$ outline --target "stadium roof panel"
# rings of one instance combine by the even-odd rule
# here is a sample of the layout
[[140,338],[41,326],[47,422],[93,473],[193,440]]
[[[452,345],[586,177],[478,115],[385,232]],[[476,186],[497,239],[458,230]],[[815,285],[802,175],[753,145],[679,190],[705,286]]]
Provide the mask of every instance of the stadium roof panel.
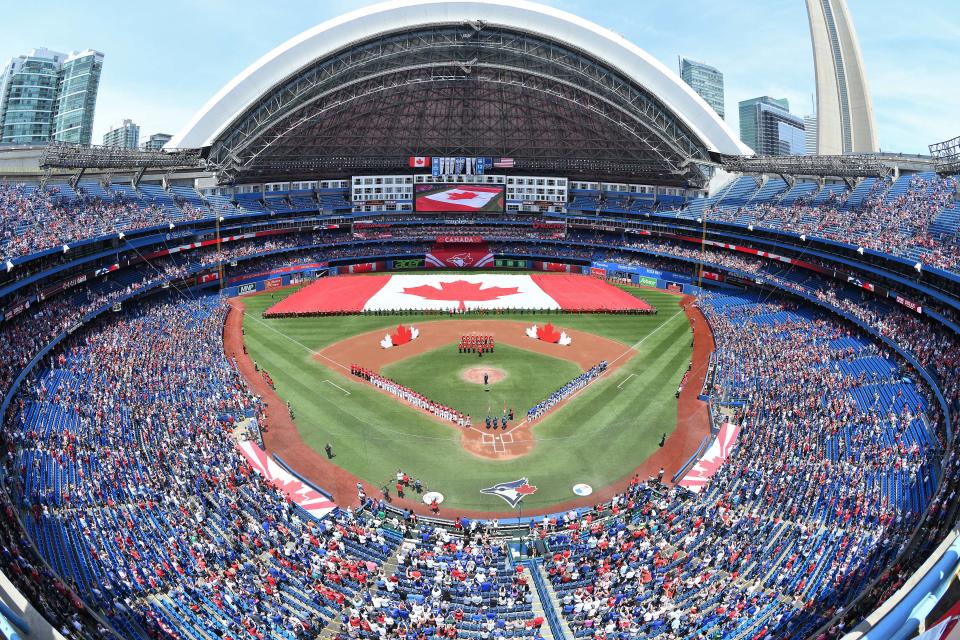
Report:
[[360,9],[319,25],[287,41],[255,62],[218,92],[168,144],[167,148],[209,147],[212,165],[239,173],[308,158],[374,157],[413,155],[500,155],[616,163],[626,167],[648,166],[650,174],[678,180],[696,160],[704,160],[709,153],[738,154],[751,153],[702,98],[651,55],[611,31],[560,10],[520,0],[397,0]]

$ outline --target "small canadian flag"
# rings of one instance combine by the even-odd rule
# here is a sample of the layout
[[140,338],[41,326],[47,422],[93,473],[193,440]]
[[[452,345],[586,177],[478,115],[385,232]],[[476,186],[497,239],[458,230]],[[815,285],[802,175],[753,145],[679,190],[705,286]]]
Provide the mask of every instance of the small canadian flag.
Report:
[[431,158],[428,156],[409,156],[409,166],[412,168],[424,168],[430,165]]

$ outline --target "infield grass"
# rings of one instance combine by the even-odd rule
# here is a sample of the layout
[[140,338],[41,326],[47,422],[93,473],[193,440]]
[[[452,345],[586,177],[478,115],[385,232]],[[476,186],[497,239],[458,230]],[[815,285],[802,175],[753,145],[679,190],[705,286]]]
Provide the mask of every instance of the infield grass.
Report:
[[[380,373],[440,403],[471,415],[474,426],[481,427],[486,416],[502,416],[505,407],[515,409],[515,420],[508,425],[513,426],[524,417],[527,410],[582,373],[581,367],[572,362],[501,344],[481,359],[474,354],[459,354],[454,343],[385,366]],[[505,378],[486,389],[483,385],[465,381],[460,374],[471,368],[483,369],[492,367],[503,370],[506,374]]]
[[[660,310],[657,315],[502,314],[494,318],[546,324],[593,333],[635,347],[640,353],[614,372],[593,383],[573,400],[537,423],[533,430],[535,445],[531,454],[510,460],[496,461],[477,457],[461,448],[459,432],[414,410],[356,380],[338,366],[316,360],[314,353],[336,342],[363,332],[425,321],[425,316],[350,316],[262,319],[261,312],[294,290],[244,297],[247,311],[244,321],[245,339],[250,357],[271,374],[279,396],[294,406],[297,427],[306,443],[320,452],[327,441],[333,444],[338,465],[376,485],[386,482],[400,468],[446,496],[445,506],[502,513],[510,510],[500,498],[479,494],[481,488],[526,476],[539,490],[523,499],[525,508],[543,508],[575,497],[570,488],[580,482],[599,488],[627,476],[657,448],[662,433],[671,433],[677,424],[675,391],[691,358],[691,329],[679,304],[681,298],[661,292],[626,288]],[[444,393],[458,400],[457,375],[446,375],[442,384],[425,374],[415,385],[404,365],[429,353],[391,365],[409,386],[441,402]],[[571,370],[543,380],[548,393],[580,371],[574,363],[563,362]],[[514,406],[519,420],[529,407]],[[498,345],[495,357],[509,350]],[[521,399],[535,396],[515,391]],[[326,379],[351,393],[346,395]]]

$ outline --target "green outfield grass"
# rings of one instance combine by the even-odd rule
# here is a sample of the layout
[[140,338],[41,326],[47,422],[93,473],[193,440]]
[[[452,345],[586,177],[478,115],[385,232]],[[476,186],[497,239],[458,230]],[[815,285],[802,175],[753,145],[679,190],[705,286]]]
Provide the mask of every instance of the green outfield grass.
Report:
[[[479,494],[480,488],[526,476],[539,490],[523,500],[527,508],[546,507],[574,497],[571,486],[582,481],[598,488],[626,476],[657,448],[661,434],[673,432],[677,420],[674,393],[691,357],[691,330],[675,296],[654,291],[626,289],[658,308],[658,315],[640,316],[555,314],[505,314],[495,318],[545,324],[594,333],[636,348],[640,353],[616,371],[591,385],[572,401],[534,426],[535,447],[529,455],[506,461],[484,460],[465,451],[459,444],[460,433],[349,377],[348,372],[316,361],[314,353],[338,341],[363,332],[395,327],[399,322],[419,324],[439,317],[409,316],[350,316],[262,319],[261,312],[294,290],[244,297],[247,313],[244,321],[245,339],[250,356],[271,374],[279,395],[294,406],[297,427],[306,443],[321,452],[325,442],[333,442],[339,466],[373,483],[382,484],[400,468],[446,496],[445,506],[501,512],[509,509],[499,498]],[[390,372],[413,388],[439,400],[442,393],[458,400],[450,373],[432,368],[416,373],[405,369],[416,364],[399,362],[401,370]],[[578,373],[578,366],[549,359],[561,374],[543,377],[544,396]],[[534,395],[516,391],[519,402]],[[524,414],[529,407],[514,406],[517,414]],[[509,354],[500,345],[494,357]],[[348,396],[325,379],[351,392]]]
[[[473,354],[458,354],[456,343],[451,344],[386,366],[381,370],[384,375],[440,403],[472,416],[475,426],[480,426],[486,416],[502,416],[504,407],[515,409],[515,424],[524,417],[525,411],[583,372],[581,368],[572,362],[505,345],[498,345],[494,353],[485,354],[482,359]],[[496,367],[506,372],[507,376],[499,382],[489,385],[489,391],[480,385],[463,380],[460,373],[474,367]]]

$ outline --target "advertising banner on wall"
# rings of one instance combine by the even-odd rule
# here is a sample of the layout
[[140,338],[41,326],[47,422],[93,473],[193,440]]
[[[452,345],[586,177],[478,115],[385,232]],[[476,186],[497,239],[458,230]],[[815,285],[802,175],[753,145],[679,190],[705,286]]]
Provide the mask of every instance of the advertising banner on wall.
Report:
[[340,271],[354,274],[376,272],[386,270],[388,264],[384,261],[378,261],[374,262],[361,263],[342,267],[340,267]]
[[425,263],[424,258],[409,258],[405,259],[392,260],[393,269],[414,269],[423,267]]
[[264,271],[239,275],[228,279],[228,284],[236,284],[248,281],[262,280],[271,277],[298,272],[311,272],[306,275],[310,278],[316,270],[322,269],[328,266],[328,262],[313,262],[300,264]]
[[575,267],[569,264],[544,261],[532,261],[533,269],[551,272],[572,272],[574,271],[579,272],[579,267]]
[[462,244],[458,243],[444,244],[439,239],[433,246],[430,251],[425,257],[425,263],[428,267],[441,268],[480,268],[489,266],[493,263],[494,257],[485,241],[473,244]]
[[612,262],[600,261],[596,261],[590,265],[594,268],[604,269],[611,272],[615,271],[629,273],[656,279],[669,280],[680,282],[691,282],[690,276],[668,271],[655,269],[637,265],[624,265]]

